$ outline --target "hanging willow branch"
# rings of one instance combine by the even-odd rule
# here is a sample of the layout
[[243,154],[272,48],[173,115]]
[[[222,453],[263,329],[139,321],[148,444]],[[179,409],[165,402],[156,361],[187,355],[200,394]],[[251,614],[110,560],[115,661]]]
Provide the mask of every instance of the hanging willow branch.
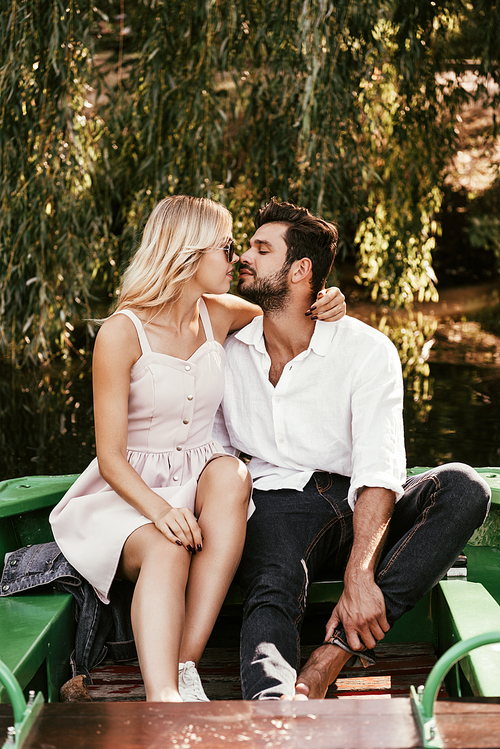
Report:
[[0,147],[2,171],[0,225],[0,287],[1,343],[10,348],[12,362],[36,357],[43,361],[55,351],[69,351],[76,317],[90,317],[93,280],[106,258],[106,241],[109,234],[94,177],[96,164],[100,158],[101,122],[88,117],[88,80],[92,78],[91,33],[93,15],[91,3],[16,0],[0,16],[1,61],[0,78]]
[[[104,314],[113,297],[119,274],[134,247],[144,219],[157,199],[172,193],[202,194],[224,201],[235,215],[235,237],[243,243],[257,207],[273,195],[296,201],[340,223],[343,249],[357,255],[359,282],[368,286],[373,297],[397,306],[435,295],[432,255],[445,168],[455,148],[453,116],[461,101],[460,70],[443,86],[437,77],[466,51],[478,61],[478,71],[499,81],[500,13],[494,0],[432,2],[421,0],[197,0],[96,0],[95,6],[85,0],[16,0],[0,11],[0,156],[2,169],[0,227],[0,342],[16,363],[33,357],[44,361],[57,352],[84,346],[82,320]],[[484,86],[485,105],[492,99]]]

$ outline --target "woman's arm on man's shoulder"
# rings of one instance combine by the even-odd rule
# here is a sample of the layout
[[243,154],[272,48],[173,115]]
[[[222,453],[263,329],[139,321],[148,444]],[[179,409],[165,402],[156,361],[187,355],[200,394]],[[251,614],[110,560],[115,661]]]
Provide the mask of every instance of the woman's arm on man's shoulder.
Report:
[[203,297],[206,301],[210,316],[215,338],[222,344],[228,334],[240,329],[250,323],[254,318],[263,314],[261,308],[257,305],[251,303],[234,294],[228,293],[227,294],[215,295],[205,294]]
[[[234,294],[229,293],[216,295],[205,294],[204,296],[210,315],[215,337],[221,344],[228,334],[240,329],[251,322],[254,318],[263,314],[262,309],[257,305],[251,303]],[[319,292],[316,301],[307,313],[315,319],[332,322],[342,319],[346,313],[345,297],[338,287],[330,287]]]

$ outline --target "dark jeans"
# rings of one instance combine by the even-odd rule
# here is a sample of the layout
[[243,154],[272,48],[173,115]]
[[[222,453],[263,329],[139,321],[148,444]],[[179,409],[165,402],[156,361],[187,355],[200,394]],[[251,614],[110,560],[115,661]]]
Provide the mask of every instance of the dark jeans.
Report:
[[[237,577],[245,600],[241,638],[241,679],[244,699],[277,699],[283,694],[293,694],[300,661],[300,633],[307,603],[309,583],[316,578],[320,570],[337,579],[343,578],[353,541],[353,514],[347,502],[349,478],[319,471],[314,474],[302,492],[288,489],[267,491],[254,490],[253,494],[256,510],[249,521],[244,552]],[[444,465],[408,479],[404,495],[396,505],[390,524],[389,534],[375,579],[384,594],[388,622],[391,626],[443,577],[476,529],[482,524],[488,511],[491,492],[485,481],[470,467],[457,463]],[[339,627],[335,633],[339,643],[347,643],[343,628]]]

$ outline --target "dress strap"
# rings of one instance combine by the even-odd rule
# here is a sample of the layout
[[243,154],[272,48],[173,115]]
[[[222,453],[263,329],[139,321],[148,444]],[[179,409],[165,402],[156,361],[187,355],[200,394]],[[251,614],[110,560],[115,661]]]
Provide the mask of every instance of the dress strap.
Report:
[[127,316],[134,324],[136,329],[143,354],[151,353],[151,348],[144,330],[143,324],[141,320],[139,319],[135,313],[128,309],[123,309],[116,312],[113,314],[123,314]]
[[201,318],[205,333],[207,341],[213,341],[214,337],[209,314],[208,311],[205,300],[202,298],[200,298],[199,309],[200,318]]

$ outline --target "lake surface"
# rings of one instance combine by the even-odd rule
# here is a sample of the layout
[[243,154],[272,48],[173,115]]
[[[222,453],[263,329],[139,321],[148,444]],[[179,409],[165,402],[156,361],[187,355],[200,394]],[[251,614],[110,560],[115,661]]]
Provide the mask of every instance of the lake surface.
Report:
[[[461,461],[474,466],[500,466],[500,305],[477,312],[439,317],[420,314],[398,319],[357,311],[355,305],[349,312],[382,330],[393,340],[399,350],[405,376],[405,425],[408,466],[430,466],[452,461]],[[90,359],[77,363],[57,363],[48,368],[14,371],[4,362],[0,362],[0,480],[35,474],[64,474],[81,472],[95,455],[92,411],[91,366]]]

